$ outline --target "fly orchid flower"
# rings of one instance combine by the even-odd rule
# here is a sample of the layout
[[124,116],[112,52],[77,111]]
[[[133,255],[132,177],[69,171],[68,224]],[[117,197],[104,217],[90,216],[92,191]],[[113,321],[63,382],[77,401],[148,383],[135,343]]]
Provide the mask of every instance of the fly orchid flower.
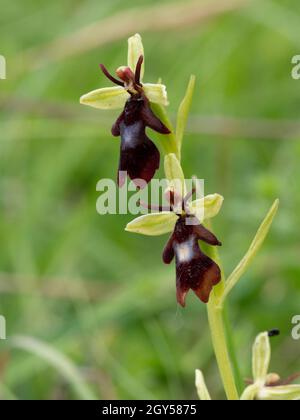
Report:
[[[175,256],[176,262],[176,276],[177,298],[178,303],[184,307],[187,293],[191,288],[204,304],[209,301],[210,294],[213,287],[221,281],[221,272],[218,265],[201,251],[198,241],[202,241],[213,246],[220,246],[221,244],[214,234],[203,226],[203,221],[217,215],[223,203],[223,197],[217,194],[204,197],[204,198],[189,202],[192,197],[194,190],[185,195],[183,199],[178,190],[173,189],[175,178],[172,181],[169,174],[170,189],[167,196],[171,206],[147,206],[151,210],[158,210],[158,213],[153,213],[141,216],[129,223],[126,228],[127,231],[152,236],[160,235],[169,232],[173,232],[163,252],[163,260],[166,264],[170,264]],[[179,163],[175,156],[171,154],[166,156],[165,165],[166,173],[172,172],[174,176],[182,171]]]
[[253,375],[254,381],[247,387],[240,400],[300,400],[300,385],[291,384],[299,375],[294,375],[286,380],[281,380],[277,374],[273,373],[268,373],[271,357],[270,337],[278,334],[278,332],[270,331],[272,332],[265,332],[258,335],[254,343],[252,355]]
[[[127,173],[133,181],[138,180],[142,180],[149,184],[160,164],[160,154],[157,148],[146,134],[146,126],[161,134],[170,134],[170,131],[151,110],[150,102],[157,103],[164,106],[168,105],[167,95],[165,86],[161,84],[147,84],[142,82],[144,71],[144,53],[142,41],[140,35],[137,34],[128,40],[128,65],[118,68],[116,72],[118,79],[111,75],[104,65],[100,64],[101,69],[105,76],[117,86],[95,90],[81,97],[80,102],[83,104],[100,109],[114,109],[123,108],[122,114],[118,117],[112,128],[112,136],[121,137],[121,144],[119,168],[118,182],[119,186],[123,186]],[[136,185],[141,185],[138,181]]]

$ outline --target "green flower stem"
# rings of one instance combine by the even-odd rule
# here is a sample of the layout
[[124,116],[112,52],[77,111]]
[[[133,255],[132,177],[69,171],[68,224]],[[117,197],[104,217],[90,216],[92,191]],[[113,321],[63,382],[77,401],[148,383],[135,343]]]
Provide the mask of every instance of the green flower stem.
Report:
[[224,325],[223,314],[223,310],[218,305],[218,301],[213,292],[207,307],[208,311],[208,316],[211,334],[214,350],[216,357],[220,373],[228,400],[238,400],[239,397],[235,382],[235,379],[228,350],[225,330]]
[[[236,384],[236,378],[239,378],[239,372],[237,364],[233,345],[233,340],[228,340],[230,337],[230,328],[226,328],[226,318],[224,315],[224,308],[222,304],[222,300],[225,292],[225,277],[222,269],[222,280],[213,290],[211,294],[210,300],[207,306],[209,322],[213,346],[222,380],[228,400],[239,400],[239,395]],[[152,104],[152,108],[155,113],[171,131],[170,135],[165,135],[161,136],[162,144],[165,154],[174,153],[180,162],[180,152],[176,136],[170,120],[164,107],[156,104]],[[207,252],[211,257],[221,268],[220,259],[216,247],[209,247]],[[235,363],[232,364],[230,355],[234,355],[232,359]],[[193,88],[194,82],[193,77],[191,81]],[[241,382],[237,379],[237,383]]]
[[223,308],[223,316],[227,339],[229,354],[232,364],[234,372],[236,385],[238,390],[239,395],[241,395],[245,387],[245,384],[243,379],[238,361],[232,329],[230,323],[227,305]]
[[[215,354],[225,391],[228,400],[239,400],[239,395],[236,384],[235,375],[232,362],[231,361],[229,348],[228,344],[227,333],[229,333],[229,328],[226,329],[226,320],[223,307],[220,303],[222,300],[225,288],[225,280],[219,255],[216,247],[207,247],[207,254],[215,261],[216,261],[221,268],[222,274],[222,281],[216,286],[215,286],[211,294],[210,300],[207,306],[209,325]],[[209,229],[212,230],[210,221],[207,224]],[[231,353],[235,350],[231,347]]]

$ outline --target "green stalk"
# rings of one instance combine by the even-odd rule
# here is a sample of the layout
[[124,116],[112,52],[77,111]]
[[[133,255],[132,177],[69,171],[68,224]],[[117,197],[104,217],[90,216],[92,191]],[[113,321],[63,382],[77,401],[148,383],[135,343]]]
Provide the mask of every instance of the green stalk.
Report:
[[[234,354],[233,340],[230,341],[231,347],[230,345],[231,352],[229,349],[227,338],[227,332],[225,327],[224,308],[223,310],[222,300],[225,290],[225,277],[222,269],[222,280],[213,290],[211,294],[210,300],[207,306],[209,323],[213,346],[219,369],[226,395],[229,400],[239,400],[239,395],[235,381],[238,370],[237,363],[235,365],[235,370],[234,372],[230,356],[230,352]],[[162,138],[162,143],[165,154],[174,153],[180,162],[180,151],[178,145],[176,134],[174,132],[172,125],[164,108],[158,105],[152,104],[153,110],[164,123],[171,130],[171,134]],[[219,256],[215,247],[208,247],[208,255],[221,266]],[[236,357],[232,358],[236,362]],[[195,83],[193,79],[191,83]]]
[[211,295],[210,301],[207,306],[209,323],[213,346],[221,377],[228,400],[238,400],[239,396],[235,381],[235,376],[233,371],[228,348],[223,315],[223,309],[219,305],[219,301],[215,291],[213,291]]
[[235,378],[236,383],[239,394],[241,395],[245,387],[245,384],[242,377],[240,368],[237,357],[235,345],[229,318],[227,305],[224,309],[223,307],[223,315],[224,323],[226,334],[228,346],[229,354],[232,364],[234,372]]
[[[231,361],[225,325],[224,309],[220,302],[221,302],[225,287],[225,279],[218,252],[216,247],[207,247],[207,254],[221,267],[222,279],[220,283],[216,286],[214,288],[211,294],[209,303],[207,305],[208,317],[209,323],[213,346],[220,374],[228,401],[229,400],[239,400],[239,395],[236,384],[235,375],[232,362]],[[210,221],[208,224],[208,228],[212,230]]]

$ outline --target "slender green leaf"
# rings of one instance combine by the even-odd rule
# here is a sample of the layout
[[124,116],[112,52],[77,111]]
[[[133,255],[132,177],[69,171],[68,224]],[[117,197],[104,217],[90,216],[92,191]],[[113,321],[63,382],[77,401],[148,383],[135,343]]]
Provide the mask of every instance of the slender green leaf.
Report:
[[279,204],[279,200],[276,200],[270,210],[257,232],[257,233],[248,251],[244,257],[229,277],[226,283],[225,291],[224,292],[221,303],[224,304],[225,300],[231,291],[233,289],[247,269],[253,260],[263,244],[271,227],[273,221],[278,210]]
[[185,130],[191,105],[195,86],[196,78],[194,75],[192,75],[189,82],[184,99],[181,103],[179,108],[177,118],[176,137],[178,153],[179,153],[179,159],[181,155],[181,150],[183,138]]

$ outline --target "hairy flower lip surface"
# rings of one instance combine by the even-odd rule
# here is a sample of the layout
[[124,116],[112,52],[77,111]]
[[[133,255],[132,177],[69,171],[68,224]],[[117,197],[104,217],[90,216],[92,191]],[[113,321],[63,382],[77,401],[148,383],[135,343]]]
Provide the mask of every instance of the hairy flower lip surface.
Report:
[[198,242],[200,240],[214,246],[221,246],[220,242],[213,234],[197,221],[199,224],[188,225],[185,220],[190,216],[184,215],[180,215],[176,223],[175,228],[163,252],[163,260],[165,264],[170,264],[175,256],[176,264],[176,276],[177,298],[178,303],[185,308],[186,295],[191,288],[199,299],[204,303],[208,303],[212,288],[221,281],[221,273],[220,269],[216,263],[202,252]]
[[[160,154],[157,148],[146,134],[146,126],[162,134],[168,134],[169,130],[156,116],[152,111],[148,100],[144,95],[142,91],[136,94],[131,94],[131,96],[127,101],[123,111],[114,124],[112,128],[112,135],[121,137],[121,144],[119,168],[119,173],[127,172],[129,176],[134,182],[141,179],[149,184],[160,164]],[[123,186],[125,179],[118,179],[119,186]]]

